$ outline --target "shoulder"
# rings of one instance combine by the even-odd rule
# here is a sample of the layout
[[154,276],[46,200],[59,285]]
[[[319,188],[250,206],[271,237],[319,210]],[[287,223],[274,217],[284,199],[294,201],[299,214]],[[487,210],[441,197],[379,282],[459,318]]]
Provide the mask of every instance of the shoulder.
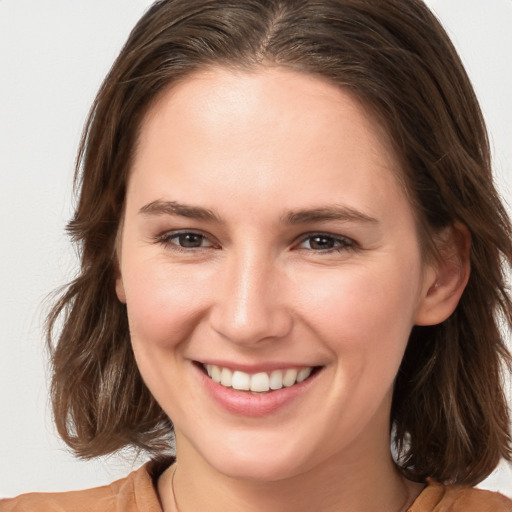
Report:
[[60,512],[162,512],[153,482],[150,467],[146,464],[126,477],[109,485],[80,491],[76,491],[56,493],[33,493],[25,494],[15,498],[0,501],[0,512]]
[[465,486],[445,486],[435,482],[430,482],[425,489],[410,508],[408,512],[512,512],[512,501],[498,493],[473,488]]

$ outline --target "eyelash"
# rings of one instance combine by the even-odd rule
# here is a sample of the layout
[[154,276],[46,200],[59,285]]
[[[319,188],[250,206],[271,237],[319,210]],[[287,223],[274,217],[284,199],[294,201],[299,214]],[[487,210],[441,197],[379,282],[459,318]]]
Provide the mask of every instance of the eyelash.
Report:
[[[353,240],[347,237],[320,232],[315,233],[310,233],[301,237],[298,242],[293,246],[299,250],[308,251],[320,254],[328,254],[354,250],[358,249],[357,243]],[[155,241],[165,247],[176,251],[183,252],[197,251],[203,249],[207,249],[211,248],[218,249],[219,247],[210,240],[209,236],[199,232],[187,230],[175,231],[166,232],[156,237]],[[202,242],[209,242],[209,245],[200,245],[196,247],[185,247],[179,243],[173,242],[181,237],[185,237],[189,236],[198,237]],[[312,249],[314,248],[301,247],[301,245],[308,241],[311,243],[314,239],[332,244],[332,247]]]
[[301,238],[299,245],[301,245],[305,242],[309,241],[310,242],[315,239],[320,240],[327,241],[333,244],[333,246],[321,249],[303,248],[299,247],[299,249],[311,251],[322,254],[337,252],[343,252],[349,250],[356,250],[358,247],[355,241],[344,236],[335,235],[327,233],[317,232],[319,233],[311,233]]
[[156,237],[156,242],[163,245],[165,247],[176,251],[185,252],[195,251],[206,248],[217,248],[216,245],[210,242],[210,245],[204,246],[201,245],[197,247],[185,247],[176,243],[172,241],[175,239],[179,239],[179,237],[193,236],[200,238],[202,242],[205,241],[209,241],[209,237],[203,233],[189,230],[185,230],[181,231],[174,231],[166,232]]

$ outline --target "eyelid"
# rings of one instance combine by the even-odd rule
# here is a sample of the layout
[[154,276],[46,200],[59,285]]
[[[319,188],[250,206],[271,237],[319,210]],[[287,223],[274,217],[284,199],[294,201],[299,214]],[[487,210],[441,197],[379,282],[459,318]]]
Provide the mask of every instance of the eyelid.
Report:
[[[221,249],[220,245],[212,235],[203,231],[191,228],[185,229],[167,230],[159,234],[154,237],[154,243],[159,244],[176,251],[187,252],[203,250],[214,248],[215,249]],[[311,253],[324,254],[354,250],[360,249],[359,244],[353,239],[344,235],[318,231],[306,233],[297,238],[293,244],[291,249],[307,251]],[[181,235],[186,235],[190,234],[202,237],[203,241],[207,241],[209,245],[201,245],[197,247],[184,247],[172,241]],[[305,242],[316,237],[328,239],[334,241],[334,246],[325,248],[313,248],[299,247]]]
[[[213,248],[219,248],[219,244],[216,243],[213,236],[200,230],[192,229],[180,229],[176,230],[168,230],[159,234],[154,238],[154,242],[177,251],[184,251],[186,252],[195,251]],[[210,245],[195,247],[183,247],[176,243],[171,242],[173,239],[181,235],[185,235],[190,234],[199,236],[208,241]]]
[[[350,250],[355,250],[360,248],[358,243],[356,241],[349,237],[342,235],[325,232],[311,232],[300,236],[294,245],[300,250],[304,250],[316,253],[322,254],[333,252],[338,252]],[[302,248],[299,246],[308,240],[315,238],[316,237],[330,239],[335,241],[338,245],[330,248],[322,249]]]

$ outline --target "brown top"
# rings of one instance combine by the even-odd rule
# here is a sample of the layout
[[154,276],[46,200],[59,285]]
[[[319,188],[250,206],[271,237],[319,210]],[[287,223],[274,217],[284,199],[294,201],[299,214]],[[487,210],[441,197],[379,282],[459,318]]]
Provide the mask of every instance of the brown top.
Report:
[[[150,462],[128,476],[109,485],[82,491],[55,493],[32,493],[23,495],[17,498],[0,501],[0,512],[162,512],[154,481],[160,473],[159,468]],[[501,494],[460,486],[447,487],[431,481],[407,511],[410,512],[512,512],[512,502]]]

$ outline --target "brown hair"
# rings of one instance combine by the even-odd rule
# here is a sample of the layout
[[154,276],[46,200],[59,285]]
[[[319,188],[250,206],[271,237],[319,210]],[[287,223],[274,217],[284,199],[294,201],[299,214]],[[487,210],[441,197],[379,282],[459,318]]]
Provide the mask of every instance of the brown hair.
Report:
[[[449,38],[436,19],[420,0],[244,0],[163,0],[155,3],[137,24],[98,93],[84,131],[77,164],[78,206],[68,229],[81,252],[80,274],[65,290],[49,316],[48,329],[53,365],[52,397],[56,424],[61,435],[79,456],[92,457],[132,445],[158,453],[168,448],[173,426],[141,380],[131,349],[125,306],[118,301],[115,292],[115,242],[123,206],[126,184],[142,118],[160,91],[198,69],[216,65],[248,70],[264,65],[280,66],[316,75],[350,90],[375,113],[387,130],[403,165],[403,180],[415,210],[422,239],[428,248],[430,238],[440,229],[460,222],[471,234],[471,276],[455,313],[441,325],[414,328],[396,381],[391,415],[400,468],[409,478],[421,480],[431,476],[439,480],[473,484],[488,476],[501,457],[512,458],[509,418],[501,377],[504,368],[510,369],[510,358],[498,326],[512,324],[512,306],[505,287],[504,270],[512,261],[511,225],[493,186],[488,143],[484,123],[473,89]],[[60,319],[64,320],[55,345],[52,340]]]

